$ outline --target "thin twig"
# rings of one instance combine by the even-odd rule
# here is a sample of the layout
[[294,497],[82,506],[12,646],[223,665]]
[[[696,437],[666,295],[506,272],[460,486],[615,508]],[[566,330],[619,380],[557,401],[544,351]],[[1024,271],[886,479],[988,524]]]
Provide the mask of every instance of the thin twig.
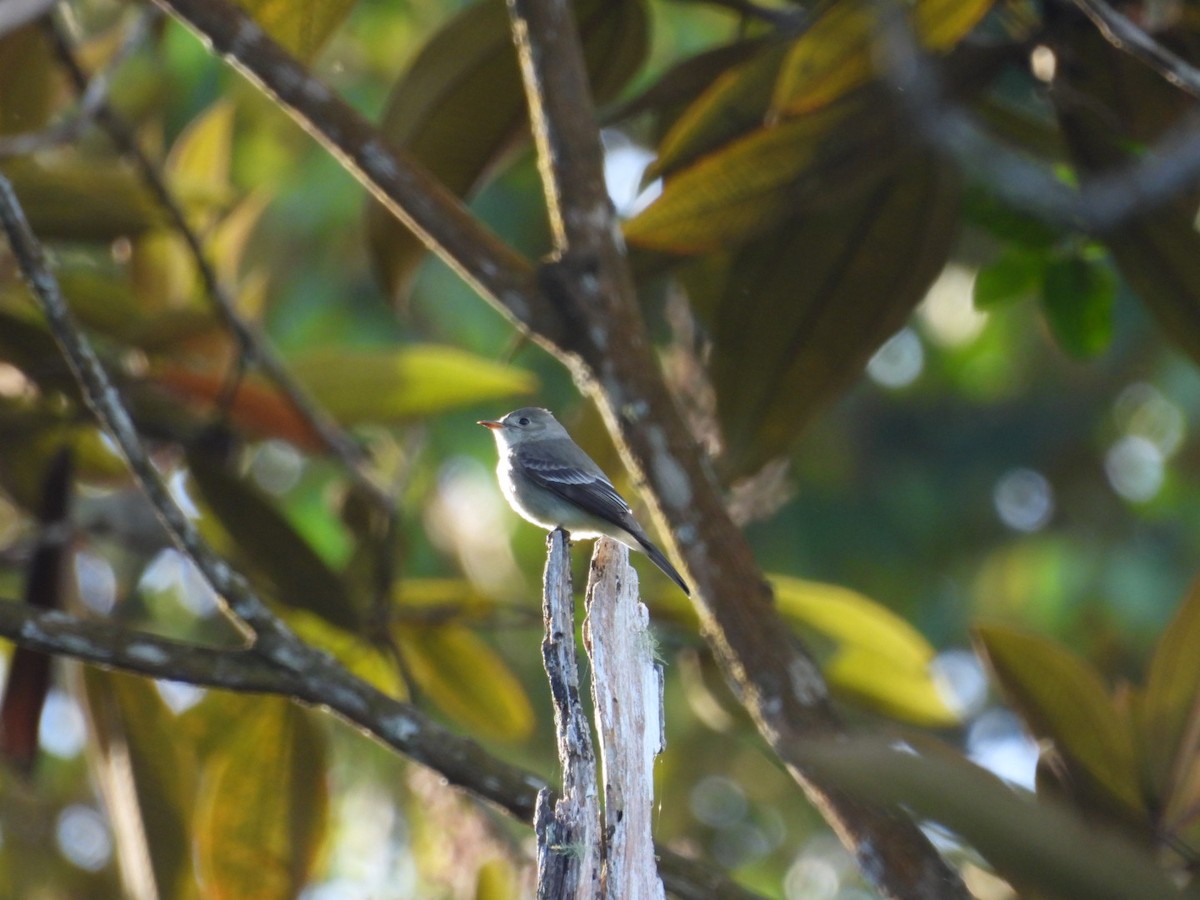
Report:
[[[449,781],[529,822],[538,792],[545,785],[542,779],[490,756],[472,741],[455,736],[426,718],[417,710],[386,695],[347,672],[329,656],[306,645],[266,608],[244,579],[209,547],[172,499],[141,442],[131,418],[85,336],[74,321],[9,181],[0,173],[0,219],[14,255],[82,389],[89,406],[117,444],[172,539],[231,610],[254,631],[254,645],[246,649],[288,675],[292,685],[286,694],[327,708],[356,727],[444,776]],[[48,652],[87,658],[89,647],[78,639],[92,623],[57,620],[68,632],[56,641],[20,632],[29,616],[43,615],[17,604],[0,603],[0,633]],[[754,895],[704,869],[692,874],[690,862],[660,849],[664,881],[681,884],[680,894],[694,897],[705,896],[696,886],[717,882],[713,897],[750,898]],[[101,641],[96,661],[115,666],[125,663],[148,666],[156,663],[153,653],[134,653],[135,659],[102,658],[118,641]],[[3,618],[12,614],[20,624],[14,630],[4,630]],[[177,678],[177,674],[165,664],[160,677]],[[138,642],[155,639],[139,634]]]
[[[206,293],[221,319],[239,343],[239,361],[247,356],[275,386],[304,422],[308,424],[324,446],[341,462],[354,482],[373,502],[390,515],[394,514],[394,500],[364,469],[365,456],[361,448],[294,378],[269,341],[258,328],[238,314],[235,302],[218,277],[204,250],[198,235],[188,222],[184,211],[161,175],[159,169],[142,148],[133,129],[102,97],[94,112],[97,121],[108,134],[119,151],[133,162],[151,194],[166,213],[170,224],[180,235],[193,259]],[[53,47],[76,89],[88,94],[95,83],[95,76],[90,80],[79,64],[69,39],[60,25],[51,17],[47,22],[47,32]],[[233,396],[241,377],[240,367],[231,380]]]
[[553,0],[508,0],[555,243],[556,257],[543,271],[543,287],[577,324],[564,347],[584,360],[588,375],[584,380],[635,475],[656,486],[650,498],[658,520],[668,519],[667,542],[683,561],[703,630],[763,736],[849,848],[857,854],[863,872],[890,896],[926,900],[968,897],[963,881],[911,819],[861,802],[811,776],[798,749],[804,741],[844,732],[817,664],[781,620],[744,536],[730,519],[719,489],[668,392],[645,326],[603,174],[603,161],[580,39],[567,5]]
[[[26,648],[152,678],[232,691],[295,697],[317,705],[327,703],[324,686],[316,685],[299,674],[279,667],[252,650],[203,647],[133,630],[114,623],[85,620],[54,610],[41,610],[11,599],[0,598],[0,636]],[[492,757],[471,741],[450,732],[412,705],[393,700],[378,714],[395,719],[387,729],[370,717],[348,720],[355,728],[364,728],[396,750],[427,765],[455,785],[488,800],[518,818],[529,819],[537,790],[545,785],[542,778]],[[678,896],[692,900],[721,897],[730,900],[761,900],[760,896],[741,888],[721,873],[660,848],[660,866],[666,882]]]
[[80,85],[80,103],[70,114],[44,129],[0,137],[0,159],[25,156],[78,139],[108,108],[108,101],[113,75],[125,60],[142,45],[155,21],[159,18],[159,11],[146,7],[138,16],[123,38],[117,50],[102,69]]
[[1130,54],[1156,71],[1171,84],[1199,99],[1200,95],[1200,71],[1166,47],[1156,41],[1134,23],[1102,0],[1058,0],[1063,3],[1076,7],[1095,24],[1101,33],[1113,46]]
[[906,20],[894,2],[880,2],[880,33],[884,76],[897,88],[897,99],[926,142],[952,158],[968,175],[1010,204],[1047,222],[1090,233],[1102,233],[1172,201],[1181,191],[1192,188],[1200,173],[1200,124],[1188,124],[1175,129],[1123,168],[1090,178],[1078,190],[1061,181],[1054,171],[993,137],[974,115],[948,98],[930,61],[921,50]]

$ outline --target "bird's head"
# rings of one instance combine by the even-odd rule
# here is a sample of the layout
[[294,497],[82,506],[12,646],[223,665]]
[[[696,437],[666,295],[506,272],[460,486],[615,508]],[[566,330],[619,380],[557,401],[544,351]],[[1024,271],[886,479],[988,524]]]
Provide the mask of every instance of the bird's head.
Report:
[[498,420],[482,420],[479,424],[492,430],[499,444],[511,446],[529,441],[568,437],[567,432],[548,410],[535,407],[526,407],[512,411]]

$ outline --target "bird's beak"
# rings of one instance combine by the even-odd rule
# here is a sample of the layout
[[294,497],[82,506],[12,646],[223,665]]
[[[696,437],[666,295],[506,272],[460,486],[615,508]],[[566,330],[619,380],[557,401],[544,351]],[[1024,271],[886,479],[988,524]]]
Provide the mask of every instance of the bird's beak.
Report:
[[504,426],[502,422],[491,420],[483,420],[477,422],[477,424],[493,430],[502,429]]

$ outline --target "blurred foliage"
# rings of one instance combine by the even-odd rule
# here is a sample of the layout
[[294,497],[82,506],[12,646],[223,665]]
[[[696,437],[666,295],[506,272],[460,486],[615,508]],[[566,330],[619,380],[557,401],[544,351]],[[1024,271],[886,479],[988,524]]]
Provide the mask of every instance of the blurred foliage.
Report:
[[[777,14],[805,12],[804,26],[775,28],[694,2],[577,0],[577,16],[604,125],[611,182],[638,185],[618,201],[650,328],[672,385],[708,447],[791,627],[810,645],[851,719],[901,726],[914,755],[858,745],[815,762],[870,799],[902,803],[952,830],[950,857],[1038,896],[1163,894],[1197,870],[1200,591],[1184,589],[1196,572],[1200,326],[1196,185],[1104,232],[1087,233],[1027,216],[925,144],[888,85],[868,0],[771,6]],[[295,379],[362,445],[371,477],[397,499],[394,517],[375,507],[222,324],[186,245],[134,166],[94,128],[75,142],[0,161],[52,258],[57,276],[186,510],[294,629],[384,691],[412,700],[503,756],[552,774],[553,742],[537,648],[542,535],[509,515],[491,477],[493,446],[473,421],[532,401],[551,407],[620,483],[618,456],[565,372],[512,329],[362,195],[354,181],[265,98],[171,22],[115,72],[111,99],[154,159],[241,316],[277,342]],[[523,831],[425,782],[415,768],[320,715],[278,699],[200,692],[67,665],[23,695],[27,665],[12,655],[3,709],[42,739],[32,776],[0,767],[0,880],[19,896],[110,897],[147,877],[164,897],[371,895],[501,897],[519,890]],[[436,0],[299,3],[243,1],[264,28],[531,258],[547,251],[546,217],[503,5]],[[73,458],[76,532],[58,605],[182,639],[230,647],[239,638],[142,506],[111,444],[99,434],[6,249],[0,252],[0,576],[10,599],[34,582],[31,547],[51,523],[37,516],[64,448]],[[903,8],[948,101],[1072,186],[1120,169],[1195,117],[1195,100],[1111,44],[1066,5],[1009,0],[914,0]],[[854,896],[863,881],[766,750],[716,672],[686,601],[654,569],[642,567],[667,669],[668,750],[659,762],[659,840],[712,860],[771,897]],[[0,36],[0,136],[38,131],[75,108],[50,42],[34,24]],[[129,22],[123,4],[72,2],[85,65],[105,66]],[[1197,64],[1196,21],[1160,3],[1154,37]],[[1011,728],[998,734],[972,637],[1003,697],[1044,750]],[[969,757],[1038,792],[1037,803],[966,762]],[[1079,815],[1114,832],[1089,833]]]

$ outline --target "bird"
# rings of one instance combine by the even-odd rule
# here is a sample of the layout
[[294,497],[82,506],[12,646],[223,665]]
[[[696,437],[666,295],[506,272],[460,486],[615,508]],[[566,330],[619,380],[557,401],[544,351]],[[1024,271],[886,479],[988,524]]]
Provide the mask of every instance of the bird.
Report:
[[525,407],[510,412],[498,420],[482,420],[477,423],[491,430],[499,450],[498,479],[502,492],[513,509],[526,520],[549,530],[563,528],[573,538],[589,539],[606,536],[646,555],[690,597],[690,590],[683,578],[635,519],[631,508],[598,465],[578,446],[549,410],[537,407]]

